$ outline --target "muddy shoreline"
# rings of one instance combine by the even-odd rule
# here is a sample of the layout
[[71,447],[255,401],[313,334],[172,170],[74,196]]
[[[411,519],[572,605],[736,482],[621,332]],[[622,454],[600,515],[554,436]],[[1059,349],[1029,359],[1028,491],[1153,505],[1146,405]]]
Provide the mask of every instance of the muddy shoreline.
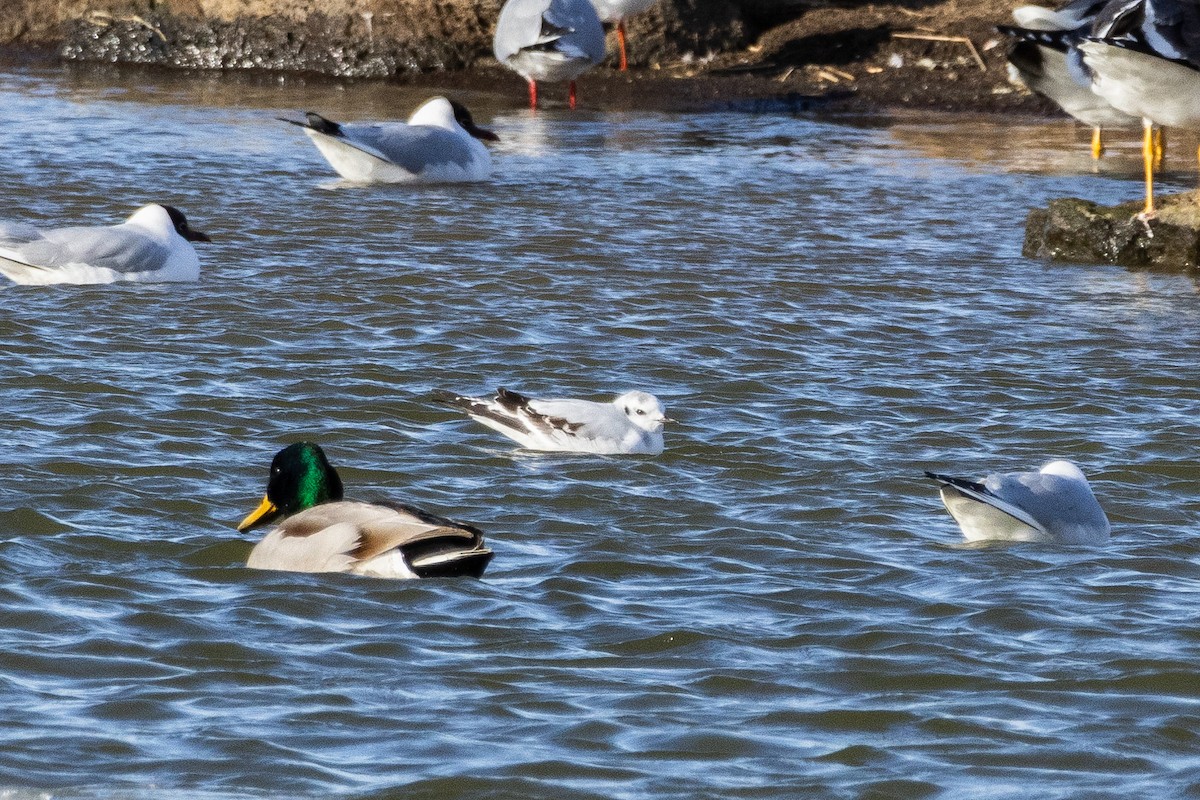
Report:
[[[1006,45],[993,27],[1008,20],[1008,8],[973,0],[830,5],[800,0],[735,4],[713,2],[697,13],[695,0],[662,0],[659,7],[630,24],[632,69],[624,74],[614,69],[611,58],[579,80],[582,105],[605,110],[699,110],[802,111],[821,106],[866,113],[900,109],[1058,115],[1053,105],[1009,83],[1004,56]],[[509,94],[516,106],[524,101],[523,81],[498,65],[490,55],[491,0],[482,4],[443,3],[421,17],[413,7],[388,26],[369,14],[281,13],[282,1],[259,3],[263,16],[163,13],[132,6],[116,13],[75,8],[74,15],[51,29],[25,24],[23,34],[0,39],[0,66],[67,61],[245,73],[285,72]],[[562,87],[546,86],[541,95],[549,105],[561,102]],[[42,0],[19,0],[30,15],[39,9]]]

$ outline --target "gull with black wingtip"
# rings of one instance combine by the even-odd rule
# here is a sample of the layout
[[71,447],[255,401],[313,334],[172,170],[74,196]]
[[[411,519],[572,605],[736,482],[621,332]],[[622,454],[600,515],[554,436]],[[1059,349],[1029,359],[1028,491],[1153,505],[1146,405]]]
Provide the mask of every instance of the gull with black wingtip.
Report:
[[501,387],[492,399],[464,396],[437,389],[432,395],[438,401],[466,412],[471,418],[533,450],[606,454],[660,454],[664,450],[663,425],[672,420],[665,415],[661,401],[645,391],[628,392],[607,403],[575,399],[533,399]]
[[309,111],[304,122],[280,118],[284,122],[301,127],[334,169],[346,180],[358,183],[433,183],[482,181],[487,178],[491,170],[491,158],[483,141],[496,141],[499,137],[493,132],[476,125],[470,112],[461,103],[436,96],[418,108],[405,123],[338,123]]
[[184,214],[172,206],[153,204],[139,209],[124,222],[113,226],[42,229],[23,223],[0,223],[0,273],[16,283],[26,285],[70,284],[102,284],[122,281],[137,282],[195,281],[199,276],[199,259],[191,242],[211,242],[207,235],[191,228]]
[[947,510],[959,525],[966,541],[1028,541],[1075,545],[1099,545],[1109,541],[1111,527],[1084,474],[1075,464],[1064,460],[1053,460],[1036,471],[988,475],[982,482],[930,472],[924,474],[939,484],[941,498]]

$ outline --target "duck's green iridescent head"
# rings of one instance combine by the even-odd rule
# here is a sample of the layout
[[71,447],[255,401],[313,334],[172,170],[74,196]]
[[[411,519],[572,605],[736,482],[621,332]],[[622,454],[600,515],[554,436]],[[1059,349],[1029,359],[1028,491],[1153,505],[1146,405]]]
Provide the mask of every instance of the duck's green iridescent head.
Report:
[[238,525],[238,531],[246,531],[326,502],[341,500],[343,496],[343,485],[337,472],[329,462],[320,446],[310,442],[301,442],[290,445],[278,452],[272,461],[266,494],[260,506]]

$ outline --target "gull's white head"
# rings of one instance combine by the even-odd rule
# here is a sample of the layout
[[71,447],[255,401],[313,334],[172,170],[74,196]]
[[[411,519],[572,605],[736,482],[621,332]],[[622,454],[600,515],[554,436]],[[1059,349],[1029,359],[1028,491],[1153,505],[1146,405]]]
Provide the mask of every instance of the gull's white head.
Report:
[[633,424],[642,429],[651,432],[660,431],[663,427],[665,422],[672,421],[666,415],[662,404],[655,396],[643,391],[631,391],[620,396],[613,402],[629,419]]
[[210,238],[202,232],[191,228],[184,214],[172,205],[151,204],[141,208],[128,218],[125,224],[133,225],[155,234],[165,239],[173,232],[185,240],[191,242],[211,242]]
[[1081,482],[1087,485],[1087,479],[1083,472],[1074,463],[1064,460],[1053,460],[1041,467],[1040,471],[1042,474],[1053,475]]
[[476,125],[470,111],[459,102],[439,96],[431,99],[413,112],[408,121],[408,125],[425,125],[439,127],[453,132],[460,129],[475,138],[486,141],[496,141],[500,138],[493,132]]

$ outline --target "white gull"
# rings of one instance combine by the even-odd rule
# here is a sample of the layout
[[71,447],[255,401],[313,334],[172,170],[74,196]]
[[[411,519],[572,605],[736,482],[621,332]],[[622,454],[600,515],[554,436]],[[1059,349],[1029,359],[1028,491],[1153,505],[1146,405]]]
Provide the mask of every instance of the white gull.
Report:
[[603,454],[659,454],[664,450],[663,425],[669,421],[658,398],[643,391],[633,391],[623,394],[610,402],[597,402],[575,399],[532,399],[500,387],[493,399],[462,396],[440,390],[433,392],[436,400],[464,411],[475,420],[511,438],[526,448],[543,451],[584,452]]
[[479,181],[487,178],[491,170],[490,155],[481,140],[494,141],[499,138],[493,132],[476,126],[470,112],[460,103],[436,96],[420,106],[405,123],[337,123],[311,111],[307,113],[305,122],[281,119],[302,128],[334,169],[346,180],[359,183],[422,183]]
[[939,483],[942,502],[959,525],[966,540],[971,542],[995,540],[1048,542],[1069,545],[1094,545],[1106,543],[1110,535],[1110,523],[1095,497],[1085,476],[1075,464],[1064,460],[1053,460],[1037,471],[988,475],[982,482],[930,472],[925,475]]
[[195,281],[199,275],[199,259],[191,243],[196,241],[209,242],[208,236],[191,228],[184,214],[172,206],[153,204],[140,209],[119,225],[98,227],[68,227],[43,230],[28,224],[0,223],[0,272],[15,283],[29,285],[68,284],[99,284],[117,282]]

